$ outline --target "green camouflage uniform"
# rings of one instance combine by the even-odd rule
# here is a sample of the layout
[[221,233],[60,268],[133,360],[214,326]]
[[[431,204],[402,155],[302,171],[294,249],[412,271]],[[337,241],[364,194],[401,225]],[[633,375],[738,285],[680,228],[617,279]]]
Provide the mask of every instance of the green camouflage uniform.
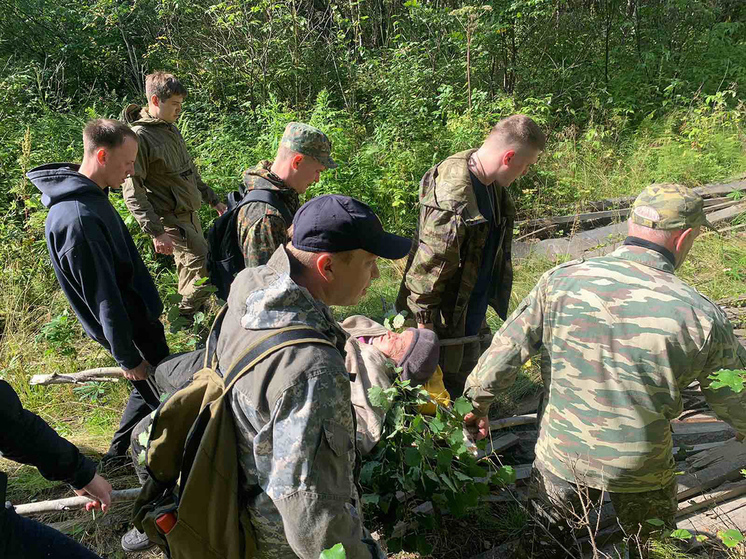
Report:
[[178,128],[174,125],[150,116],[146,108],[130,104],[122,113],[122,120],[131,125],[138,138],[139,148],[135,165],[135,173],[124,182],[123,195],[128,208],[144,232],[153,237],[168,233],[174,244],[174,257],[179,278],[178,292],[183,296],[180,307],[183,314],[190,315],[197,311],[209,296],[210,291],[195,285],[195,281],[208,276],[205,266],[207,247],[197,212],[204,201],[215,207],[220,199],[201,179]]
[[[282,214],[272,205],[259,201],[246,204],[239,209],[237,220],[238,239],[242,250],[246,267],[265,265],[278,247],[287,243],[289,239],[287,231],[290,224],[286,224]],[[288,186],[270,170],[272,162],[265,160],[244,172],[243,181],[246,192],[257,189],[275,190],[293,216],[299,207],[299,196],[297,192]]]
[[[239,211],[237,218],[237,232],[246,267],[265,265],[277,248],[289,241],[287,231],[291,224],[285,222],[280,212],[271,205],[263,202],[253,202],[243,206]],[[329,169],[337,168],[337,164],[331,157],[332,144],[328,137],[319,129],[303,123],[291,122],[286,126],[280,145],[298,153],[312,157]],[[244,171],[243,182],[246,192],[257,189],[263,189],[276,191],[293,217],[300,205],[298,193],[271,171],[272,161],[262,161],[257,166]]]
[[[468,305],[482,262],[484,246],[490,231],[489,224],[479,211],[467,163],[474,149],[453,155],[429,170],[422,179],[419,196],[421,208],[417,231],[408,260],[396,304],[398,310],[407,309],[419,323],[433,323],[437,335],[442,339],[464,337]],[[494,192],[495,206],[494,217],[501,239],[493,268],[489,303],[503,319],[507,316],[513,277],[511,249],[515,209],[508,191],[496,183],[487,186]],[[487,346],[474,343],[441,348],[441,364],[447,389],[454,397],[462,392],[464,381]],[[484,322],[483,331],[489,331]]]
[[[486,416],[496,393],[511,386],[522,363],[543,348],[550,357],[550,386],[537,444],[535,466],[550,481],[557,478],[567,487],[552,489],[560,497],[546,500],[560,502],[567,497],[568,485],[576,482],[593,489],[604,490],[625,503],[617,513],[628,531],[636,532],[636,524],[654,516],[672,526],[675,507],[675,484],[670,421],[683,412],[681,390],[697,379],[712,410],[740,432],[746,432],[746,391],[736,394],[727,388],[711,389],[709,374],[723,368],[746,369],[746,353],[721,309],[674,275],[674,265],[662,251],[642,246],[622,246],[608,256],[566,263],[547,272],[502,327],[468,379],[465,395],[473,404],[477,415]],[[634,205],[656,208],[662,217],[653,225],[658,229],[684,229],[706,224],[700,198],[683,187],[654,185],[645,190]],[[651,225],[633,211],[631,220]],[[657,501],[657,511],[647,505]]]
[[232,285],[217,347],[217,355],[221,369],[234,361],[247,346],[274,329],[295,325],[310,326],[334,343],[336,347],[308,344],[291,346],[276,352],[257,365],[250,374],[237,382],[231,394],[231,403],[236,429],[243,488],[256,537],[258,559],[317,559],[321,551],[341,542],[348,556],[356,558],[384,557],[364,527],[356,480],[357,464],[350,382],[343,356],[346,335],[333,318],[330,309],[290,278],[290,264],[285,248],[280,246],[265,266],[245,269],[238,274]]

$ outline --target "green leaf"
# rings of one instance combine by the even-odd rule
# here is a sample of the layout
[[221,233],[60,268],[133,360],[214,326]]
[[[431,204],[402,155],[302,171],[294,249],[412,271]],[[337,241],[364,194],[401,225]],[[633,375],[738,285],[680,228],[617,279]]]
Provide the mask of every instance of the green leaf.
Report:
[[731,548],[735,547],[744,540],[744,536],[739,530],[733,529],[726,530],[717,532],[717,536],[723,543],[726,547]]
[[415,448],[410,447],[405,450],[405,455],[404,460],[406,465],[412,467],[419,466],[422,461],[422,456],[419,450]]
[[672,531],[670,535],[673,539],[674,538],[682,540],[689,540],[692,536],[691,532],[685,529],[677,529],[673,531]]
[[464,416],[473,410],[473,406],[467,399],[463,397],[458,397],[454,403],[454,411],[460,415]]
[[363,504],[378,504],[380,500],[380,495],[376,494],[372,494],[368,493],[369,494],[363,494],[361,498]]
[[501,466],[493,476],[493,482],[505,485],[515,483],[516,479],[516,472],[512,466]]
[[709,538],[705,535],[697,535],[696,537],[695,535],[695,540],[701,543],[707,540]]
[[440,484],[440,480],[438,476],[434,471],[430,470],[425,470],[425,475],[433,481]]
[[652,519],[647,519],[646,522],[656,527],[660,527],[664,525],[665,524],[662,520],[655,518],[650,518]]
[[443,448],[438,450],[437,455],[437,462],[438,466],[444,469],[450,469],[453,460],[454,454],[450,449]]
[[393,319],[392,324],[395,329],[399,329],[403,326],[405,321],[405,317],[401,314],[397,314]]
[[457,470],[454,470],[453,475],[459,480],[465,482],[472,482],[473,478]]
[[372,480],[376,469],[380,466],[380,462],[376,461],[370,461],[365,463],[362,467],[360,471],[360,483],[364,485],[370,484]]
[[381,409],[386,412],[391,408],[391,404],[387,396],[384,391],[380,386],[375,385],[368,388],[368,393],[369,399],[372,405]]
[[346,559],[346,555],[344,547],[342,543],[339,543],[329,549],[323,550],[318,559]]
[[445,428],[445,424],[439,416],[430,419],[429,422],[430,427],[434,433],[441,433]]
[[146,448],[148,443],[150,432],[147,430],[140,433],[139,433],[138,437],[138,441],[141,446],[145,448]]
[[445,474],[440,474],[440,479],[445,483],[447,487],[453,491],[454,493],[458,491],[457,490],[451,479]]
[[714,380],[710,385],[711,389],[729,388],[736,393],[740,393],[744,388],[744,378],[746,375],[746,371],[738,370],[732,370],[724,369],[711,374],[708,378]]

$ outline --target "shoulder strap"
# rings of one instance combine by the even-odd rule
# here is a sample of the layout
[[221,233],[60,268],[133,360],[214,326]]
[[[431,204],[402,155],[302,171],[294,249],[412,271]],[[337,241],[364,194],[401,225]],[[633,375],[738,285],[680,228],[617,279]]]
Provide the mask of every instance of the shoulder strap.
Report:
[[294,218],[276,191],[264,189],[256,189],[248,192],[242,201],[242,205],[249,202],[253,202],[257,201],[266,203],[272,206],[280,212],[288,227],[292,222]]
[[217,342],[224,318],[227,312],[228,307],[227,303],[220,308],[214,320],[207,338],[205,350],[204,368],[210,367],[213,368],[217,365],[215,354],[216,356]]
[[228,392],[239,379],[261,361],[273,353],[288,346],[304,343],[311,343],[327,345],[336,347],[332,342],[322,337],[318,331],[304,326],[291,326],[273,332],[263,337],[246,349],[241,356],[234,361],[224,378],[224,393]]

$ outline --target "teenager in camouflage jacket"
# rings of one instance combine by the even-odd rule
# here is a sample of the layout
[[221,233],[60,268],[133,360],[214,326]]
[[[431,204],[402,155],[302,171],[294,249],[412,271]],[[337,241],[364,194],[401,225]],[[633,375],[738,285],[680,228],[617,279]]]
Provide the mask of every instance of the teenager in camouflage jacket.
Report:
[[[247,169],[243,176],[243,184],[246,192],[259,189],[272,190],[276,192],[293,217],[299,206],[299,195],[304,194],[310,185],[318,181],[321,171],[337,168],[337,164],[331,157],[332,143],[322,131],[305,123],[289,122],[285,129],[274,161],[261,161],[257,166]],[[291,224],[286,223],[280,211],[270,204],[254,200],[240,208],[237,218],[237,233],[246,268],[265,264],[279,246],[286,244],[289,240],[288,229]]]
[[[256,201],[245,205],[239,209],[237,220],[237,227],[238,239],[243,254],[246,267],[256,267],[267,263],[269,259],[278,247],[287,243],[289,239],[287,232],[290,224],[286,223],[280,211],[268,203]],[[264,160],[254,167],[247,169],[243,176],[243,184],[246,192],[258,189],[275,190],[290,213],[294,216],[299,206],[299,195],[295,190],[287,186],[283,180],[271,171],[272,161]]]
[[[673,528],[676,508],[675,474],[670,422],[683,411],[681,391],[696,380],[713,412],[741,432],[746,432],[746,391],[737,394],[729,388],[712,388],[710,374],[720,369],[746,369],[746,349],[740,345],[726,316],[719,307],[673,274],[683,261],[701,226],[707,226],[701,197],[678,185],[652,185],[637,198],[631,218],[630,235],[622,246],[608,256],[566,263],[546,272],[499,331],[467,382],[465,395],[474,406],[474,420],[482,425],[495,396],[512,385],[522,364],[543,347],[548,352],[551,363],[547,405],[542,418],[534,465],[549,500],[561,502],[572,497],[574,484],[608,492],[627,533],[636,533],[640,521],[644,532],[652,527],[643,521],[657,517]],[[670,249],[651,241],[647,231],[690,232],[687,244]],[[647,218],[640,209],[657,214],[656,219]]]

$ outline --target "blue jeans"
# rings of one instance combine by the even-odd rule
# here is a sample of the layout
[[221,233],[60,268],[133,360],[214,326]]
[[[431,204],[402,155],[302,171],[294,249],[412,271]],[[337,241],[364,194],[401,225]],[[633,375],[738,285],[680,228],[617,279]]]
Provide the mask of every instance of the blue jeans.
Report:
[[94,553],[60,532],[39,522],[18,515],[12,507],[0,507],[0,556],[4,559],[51,559],[55,558],[78,559],[101,559],[99,555]]

